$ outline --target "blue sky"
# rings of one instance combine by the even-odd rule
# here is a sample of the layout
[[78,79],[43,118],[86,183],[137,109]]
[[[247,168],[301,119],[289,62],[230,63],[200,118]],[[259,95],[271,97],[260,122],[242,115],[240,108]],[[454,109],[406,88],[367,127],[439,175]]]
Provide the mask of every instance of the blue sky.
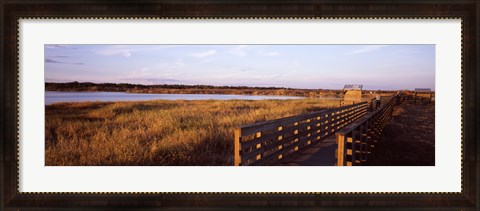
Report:
[[383,89],[387,90],[425,88],[435,89],[435,45],[45,45],[45,82],[69,82],[73,81],[101,83],[105,82],[118,83],[153,84],[168,84],[250,86],[268,86],[317,89],[342,89],[344,84],[363,84],[365,89]]

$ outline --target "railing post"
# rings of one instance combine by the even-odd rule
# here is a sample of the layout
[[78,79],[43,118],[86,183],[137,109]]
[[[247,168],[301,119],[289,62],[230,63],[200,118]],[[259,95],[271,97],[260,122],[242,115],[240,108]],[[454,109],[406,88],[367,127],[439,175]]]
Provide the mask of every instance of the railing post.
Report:
[[360,134],[359,132],[360,138],[361,152],[361,164],[364,165],[366,163],[367,157],[366,158],[367,152],[366,153],[367,149],[366,138],[365,128],[363,124],[361,125],[360,126],[360,130],[359,128]]
[[[347,155],[350,154],[351,155],[350,160],[349,162],[347,159],[346,164],[348,166],[353,166],[355,162],[355,146],[354,141],[352,137],[348,137],[347,135],[346,140],[347,138],[347,143],[351,143],[351,149],[349,149],[347,148]],[[349,150],[351,152],[349,153],[348,152]]]
[[[352,131],[352,155],[354,155],[354,156],[352,160],[353,165],[361,165],[362,161],[362,150],[361,133],[358,128],[357,128]],[[357,152],[358,150],[358,154]]]
[[371,154],[372,150],[374,146],[371,142],[372,138],[372,133],[370,127],[371,127],[369,122],[368,124],[367,122],[367,129],[366,133],[367,137],[366,136],[367,152],[367,158],[368,160],[368,155]]
[[[267,161],[264,159],[265,153],[265,148],[264,143],[259,143],[258,145],[257,143],[256,149],[261,148],[261,154],[257,155],[255,159],[257,160],[261,159],[262,160],[258,163],[263,163],[261,164],[266,165]],[[255,135],[256,138],[258,138],[262,137],[262,132],[256,132]]]
[[337,133],[336,133],[337,151],[337,166],[344,166],[345,158],[345,137],[343,134]]
[[[283,135],[281,135],[277,137],[277,140],[280,142],[284,141],[283,140]],[[280,153],[277,157],[278,160],[283,159],[283,153]],[[283,148],[283,144],[281,144],[278,146],[278,150],[281,150]],[[281,126],[277,128],[278,131],[282,131],[283,130],[283,126]]]
[[236,128],[234,132],[235,135],[234,140],[234,165],[237,166],[241,165],[241,157],[240,152],[241,148],[240,146],[241,132],[241,128]]

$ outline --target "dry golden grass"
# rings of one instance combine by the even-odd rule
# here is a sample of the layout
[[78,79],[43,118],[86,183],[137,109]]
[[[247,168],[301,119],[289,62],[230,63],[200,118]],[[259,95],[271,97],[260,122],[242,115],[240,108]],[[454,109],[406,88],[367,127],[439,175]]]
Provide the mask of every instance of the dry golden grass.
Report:
[[338,106],[340,101],[335,100],[304,99],[300,100],[268,100],[252,101],[230,100],[225,101],[217,100],[195,101],[155,101],[104,103],[62,103],[46,106],[46,165],[52,166],[75,165],[170,165],[189,166],[206,165],[210,166],[225,165],[232,165],[233,159],[233,135],[234,128],[242,125],[285,117]]

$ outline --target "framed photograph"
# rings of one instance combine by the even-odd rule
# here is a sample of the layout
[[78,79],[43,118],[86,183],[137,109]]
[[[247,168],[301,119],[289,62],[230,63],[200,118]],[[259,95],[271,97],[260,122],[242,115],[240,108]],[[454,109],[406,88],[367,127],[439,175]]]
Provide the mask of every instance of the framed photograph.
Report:
[[216,1],[201,2],[183,1],[136,2],[41,2],[9,1],[2,4],[2,112],[2,210],[37,209],[242,209],[414,209],[437,210],[441,208],[469,210],[478,210],[478,148],[478,82],[478,1],[359,2],[295,1],[266,2]]

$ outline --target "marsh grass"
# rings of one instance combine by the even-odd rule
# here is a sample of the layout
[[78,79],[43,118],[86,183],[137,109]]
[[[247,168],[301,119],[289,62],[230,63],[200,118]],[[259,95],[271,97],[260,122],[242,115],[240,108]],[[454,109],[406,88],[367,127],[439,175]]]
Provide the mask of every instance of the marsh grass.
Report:
[[233,144],[234,128],[243,125],[275,119],[339,106],[339,101],[333,100],[309,99],[300,100],[267,100],[253,101],[237,100],[167,101],[163,100],[136,102],[118,102],[112,103],[98,102],[76,103],[59,103],[46,106],[46,123],[45,127],[46,147],[45,161],[47,166],[68,166],[127,165],[131,166],[160,165],[196,166],[201,165],[213,166],[232,165],[233,159]]

